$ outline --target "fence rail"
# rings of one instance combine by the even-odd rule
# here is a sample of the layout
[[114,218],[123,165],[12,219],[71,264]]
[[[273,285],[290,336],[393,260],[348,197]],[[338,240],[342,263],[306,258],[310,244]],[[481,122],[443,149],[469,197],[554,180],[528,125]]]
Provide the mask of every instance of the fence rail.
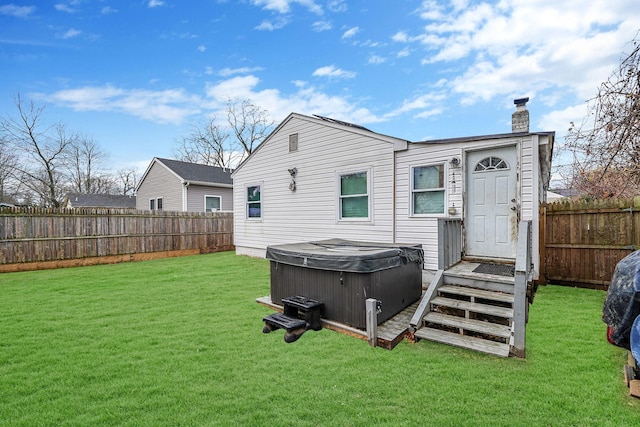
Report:
[[29,208],[3,208],[0,212],[0,272],[42,268],[42,263],[54,263],[51,267],[64,266],[61,261],[106,257],[112,260],[126,260],[126,256],[156,253],[201,253],[233,249],[233,214],[229,212],[218,212],[206,213],[131,211],[112,209],[51,209]]
[[601,288],[607,288],[611,280],[616,264],[633,250],[640,249],[640,196],[633,199],[615,200],[599,200],[593,201],[573,200],[541,205],[541,236],[545,241],[540,243],[543,250],[544,272],[547,282]]

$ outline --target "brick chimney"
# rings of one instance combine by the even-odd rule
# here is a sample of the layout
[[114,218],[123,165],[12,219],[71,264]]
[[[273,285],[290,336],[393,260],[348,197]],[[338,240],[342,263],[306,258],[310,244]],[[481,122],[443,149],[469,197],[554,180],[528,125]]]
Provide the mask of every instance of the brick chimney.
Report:
[[526,108],[526,104],[529,100],[528,96],[527,98],[514,99],[514,103],[516,106],[516,111],[512,115],[512,133],[525,132],[529,133],[529,112]]

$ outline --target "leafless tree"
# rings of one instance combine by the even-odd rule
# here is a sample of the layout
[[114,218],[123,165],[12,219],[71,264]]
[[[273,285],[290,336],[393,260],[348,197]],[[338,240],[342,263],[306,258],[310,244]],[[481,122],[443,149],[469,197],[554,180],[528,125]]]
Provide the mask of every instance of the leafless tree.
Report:
[[133,195],[135,189],[138,183],[138,176],[137,171],[133,168],[128,169],[121,169],[117,171],[117,180],[118,193],[122,195]]
[[77,140],[77,134],[68,132],[64,125],[59,123],[51,125],[44,124],[44,107],[37,106],[32,102],[23,101],[21,97],[17,94],[15,101],[17,116],[0,118],[0,136],[16,154],[19,160],[14,169],[14,176],[21,184],[36,195],[43,206],[58,207],[61,201],[66,183],[63,174],[62,165],[64,157],[67,151]]
[[233,168],[253,152],[269,133],[274,123],[270,118],[268,112],[254,104],[250,100],[228,99],[225,110],[226,122],[218,120],[218,116],[211,116],[202,124],[193,126],[191,133],[181,139],[178,143],[174,153],[179,160],[222,167]]
[[229,100],[227,103],[227,115],[229,125],[235,137],[243,149],[245,155],[250,155],[254,150],[268,135],[274,123],[270,118],[268,111],[262,109],[248,100]]
[[104,164],[108,156],[93,139],[85,137],[77,137],[65,152],[63,162],[64,167],[68,184],[69,191],[74,192],[90,194],[112,194],[117,191],[116,181],[115,177],[105,171]]
[[184,137],[179,142],[175,152],[176,156],[181,160],[189,162],[221,167],[232,167],[233,153],[231,144],[228,143],[229,135],[218,125],[214,116],[212,116],[205,122],[200,125],[193,125],[191,133]]
[[574,159],[572,182],[575,188],[586,194],[597,197],[621,197],[640,194],[640,33],[637,33],[635,39],[629,43],[630,53],[622,55],[620,64],[607,80],[600,85],[597,95],[588,102],[589,113],[580,126],[572,123],[566,140],[566,147],[573,153]]
[[17,162],[17,158],[4,139],[0,139],[0,201],[14,201],[14,193],[11,189],[16,181],[12,180],[14,170]]

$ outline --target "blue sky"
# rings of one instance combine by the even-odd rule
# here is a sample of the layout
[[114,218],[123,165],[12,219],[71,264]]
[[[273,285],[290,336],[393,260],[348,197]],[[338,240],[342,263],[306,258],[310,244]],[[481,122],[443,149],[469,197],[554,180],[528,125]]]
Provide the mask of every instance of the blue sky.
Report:
[[531,131],[556,131],[559,145],[571,121],[581,122],[586,113],[585,102],[596,94],[598,85],[610,75],[640,28],[640,8],[635,0],[526,0],[479,1],[273,0],[202,0],[198,1],[156,0],[121,1],[111,0],[24,1],[0,2],[0,115],[14,114],[13,97],[18,93],[46,107],[47,117],[94,139],[109,155],[113,168],[134,167],[145,168],[153,157],[172,157],[176,140],[188,132],[190,126],[223,109],[227,98],[249,99],[269,112],[277,124],[291,112],[323,115],[360,124],[378,132],[411,140],[419,140],[509,132],[514,98],[530,97]]

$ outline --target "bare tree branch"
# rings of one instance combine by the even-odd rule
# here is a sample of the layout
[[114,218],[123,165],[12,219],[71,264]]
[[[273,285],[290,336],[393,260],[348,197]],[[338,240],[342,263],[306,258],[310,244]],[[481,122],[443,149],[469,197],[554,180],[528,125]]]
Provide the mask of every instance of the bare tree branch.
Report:
[[638,32],[635,39],[630,43],[631,52],[623,55],[619,66],[599,88],[597,95],[589,101],[588,115],[579,126],[572,125],[566,140],[567,148],[574,153],[574,166],[573,185],[579,190],[596,197],[612,197],[640,194],[640,40]]

